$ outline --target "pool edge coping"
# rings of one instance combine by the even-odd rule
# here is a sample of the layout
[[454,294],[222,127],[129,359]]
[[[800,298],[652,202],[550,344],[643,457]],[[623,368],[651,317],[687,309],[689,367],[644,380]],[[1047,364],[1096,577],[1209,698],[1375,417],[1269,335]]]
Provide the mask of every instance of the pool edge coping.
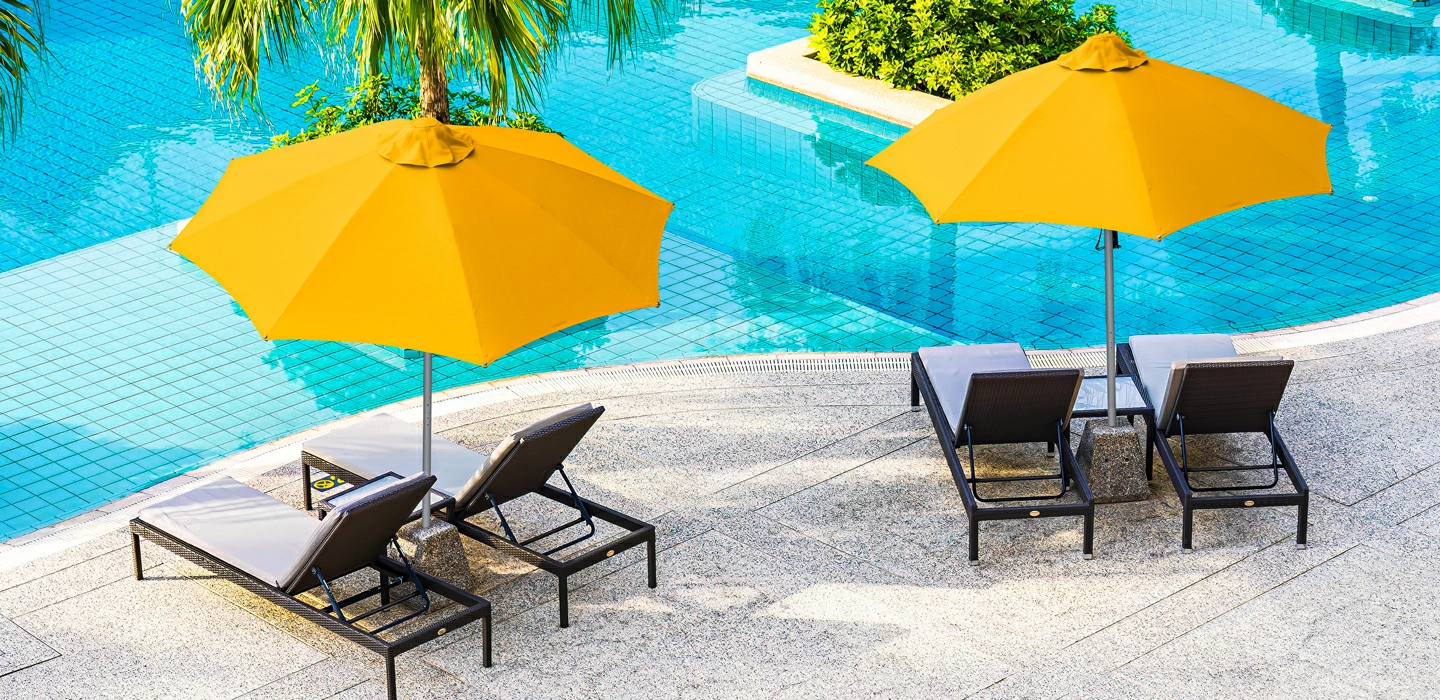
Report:
[[[493,380],[438,392],[434,398],[434,415],[438,417],[505,401],[575,389],[669,376],[710,376],[758,373],[852,371],[907,371],[910,354],[902,352],[792,352],[692,357],[572,369]],[[420,397],[413,397],[316,426],[229,456],[62,521],[0,543],[0,571],[6,571],[93,540],[120,528],[144,506],[225,476],[244,481],[299,459],[297,450],[303,441],[379,413],[391,413],[411,421],[419,419]],[[1238,351],[1249,354],[1298,348],[1366,338],[1440,321],[1440,292],[1409,301],[1332,320],[1279,329],[1231,335]],[[1032,350],[1026,352],[1037,367],[1103,367],[1104,353],[1102,346],[1076,349]]]

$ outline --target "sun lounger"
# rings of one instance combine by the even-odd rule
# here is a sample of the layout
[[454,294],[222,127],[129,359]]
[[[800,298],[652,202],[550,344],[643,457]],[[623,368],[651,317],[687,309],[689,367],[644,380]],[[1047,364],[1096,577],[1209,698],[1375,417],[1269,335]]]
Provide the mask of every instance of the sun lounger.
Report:
[[[969,531],[968,563],[977,566],[979,558],[978,538],[980,521],[1048,517],[1082,516],[1083,520],[1083,558],[1090,559],[1093,553],[1093,495],[1069,448],[1069,418],[1084,376],[1079,369],[1033,369],[1019,344],[1004,344],[923,348],[912,354],[912,407],[924,400],[966,511]],[[1059,472],[1052,474],[1006,477],[980,477],[975,474],[974,446],[1042,442],[1057,445]],[[988,491],[1001,482],[1058,481],[1058,492],[1006,497],[981,495],[982,487]],[[980,503],[1001,503],[1032,502],[1028,505],[982,507]],[[964,447],[968,454],[968,473],[956,449]],[[1074,500],[1062,502],[1073,491]]]
[[[454,498],[444,515],[463,534],[558,576],[561,627],[569,627],[568,577],[640,543],[648,544],[648,584],[656,587],[655,540],[653,526],[577,496],[562,463],[605,410],[587,403],[562,411],[516,431],[500,443],[488,457],[437,436],[433,438],[432,470],[437,480],[435,489]],[[403,474],[418,472],[420,462],[420,429],[390,415],[377,415],[303,444],[302,463],[352,481],[368,480],[388,471]],[[518,539],[500,507],[526,494],[536,494],[575,509],[577,518],[525,540]],[[552,556],[594,536],[596,518],[627,530],[627,534],[566,561]],[[541,550],[530,545],[576,526],[584,526],[585,534],[562,545]],[[493,532],[466,520],[493,508],[503,532]],[[563,491],[547,483],[558,472],[566,487]],[[309,473],[304,476],[308,493]]]
[[[1182,549],[1191,551],[1194,510],[1275,506],[1297,506],[1297,548],[1305,549],[1309,494],[1307,485],[1274,422],[1294,362],[1277,357],[1238,356],[1229,337],[1223,334],[1131,336],[1129,343],[1120,345],[1120,358],[1127,370],[1139,378],[1140,390],[1157,415],[1153,441],[1181,501],[1183,514]],[[1269,465],[1191,467],[1188,461],[1187,436],[1227,433],[1262,433],[1269,443],[1270,461]],[[1239,473],[1269,470],[1269,481],[1254,482],[1244,478],[1224,485],[1197,485],[1191,477],[1207,473]],[[1278,493],[1281,472],[1285,473],[1294,492]],[[1168,441],[1170,437],[1179,437],[1181,455],[1177,461]]]
[[[320,521],[232,479],[223,478],[142,510],[130,523],[136,580],[144,579],[139,538],[144,538],[237,585],[383,656],[385,662],[388,697],[396,698],[394,659],[401,653],[480,618],[483,628],[483,666],[490,667],[491,611],[488,602],[440,580],[413,570],[393,537],[435,479],[415,476],[342,506]],[[379,585],[338,601],[332,593],[331,583],[364,568],[378,572]],[[391,630],[429,611],[433,593],[460,604],[459,611],[404,634]],[[299,596],[318,587],[323,605],[313,605]],[[391,588],[409,582],[408,594],[391,601]],[[393,543],[400,561],[389,559],[386,548]]]
[[[642,543],[647,545],[648,587],[657,587],[655,530],[653,526],[579,496],[564,469],[564,461],[598,419],[605,408],[583,404],[542,419],[511,434],[490,454],[485,468],[475,474],[456,495],[450,518],[462,534],[557,576],[559,589],[560,627],[569,627],[568,580],[574,574]],[[519,539],[500,506],[532,493],[575,510],[576,518],[525,539]],[[603,544],[592,546],[571,559],[558,559],[554,555],[589,540],[596,533],[595,518],[628,531]],[[559,545],[543,549],[536,543],[581,525],[584,533]],[[493,509],[503,532],[495,532],[466,520]],[[558,472],[566,488],[560,490],[548,483]]]

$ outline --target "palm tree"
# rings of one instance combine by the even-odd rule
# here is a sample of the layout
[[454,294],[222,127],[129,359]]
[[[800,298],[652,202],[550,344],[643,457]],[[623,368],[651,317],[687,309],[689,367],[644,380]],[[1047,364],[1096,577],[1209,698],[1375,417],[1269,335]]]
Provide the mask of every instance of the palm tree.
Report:
[[0,138],[12,134],[19,126],[26,83],[32,66],[46,55],[42,19],[43,11],[42,0],[36,0],[31,4],[17,0],[0,0]]
[[512,107],[532,106],[537,100],[546,68],[569,28],[570,13],[585,10],[590,2],[604,5],[593,9],[604,14],[611,61],[616,63],[633,40],[642,18],[632,0],[578,0],[181,0],[187,32],[198,48],[197,63],[216,95],[233,104],[258,108],[258,72],[262,59],[283,65],[290,53],[317,39],[327,46],[348,47],[366,76],[386,72],[416,76],[420,92],[420,114],[449,122],[448,83],[451,78],[471,78],[489,96],[492,114],[503,115]]

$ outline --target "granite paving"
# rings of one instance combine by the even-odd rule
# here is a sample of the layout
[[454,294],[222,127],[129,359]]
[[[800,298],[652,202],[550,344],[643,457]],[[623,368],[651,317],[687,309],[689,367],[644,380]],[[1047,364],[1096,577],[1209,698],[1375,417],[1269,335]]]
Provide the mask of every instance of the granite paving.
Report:
[[[1196,517],[1195,552],[1181,552],[1178,504],[1163,470],[1157,469],[1146,500],[1096,506],[1096,559],[1081,559],[1079,519],[1007,521],[982,526],[980,567],[966,566],[963,508],[925,412],[910,412],[905,371],[773,371],[688,377],[629,375],[598,387],[552,391],[439,416],[435,425],[448,438],[485,452],[507,433],[560,407],[588,400],[607,406],[606,413],[566,466],[582,495],[656,524],[660,587],[646,588],[643,551],[626,551],[572,579],[570,629],[559,629],[554,577],[474,543],[465,545],[477,592],[493,602],[495,666],[481,667],[479,629],[465,627],[399,658],[400,697],[521,698],[811,698],[1434,697],[1440,672],[1440,545],[1440,436],[1434,397],[1440,385],[1440,323],[1368,338],[1286,351],[1298,363],[1279,422],[1313,489],[1309,549],[1294,549],[1292,508],[1202,512]],[[383,666],[377,656],[146,544],[147,580],[134,581],[125,533],[118,531],[0,572],[0,698],[383,698]],[[1054,468],[1042,445],[981,451],[979,468],[997,473]],[[1194,458],[1242,463],[1255,458],[1256,444],[1242,439],[1209,439],[1195,444]],[[300,504],[297,463],[254,476],[249,483],[292,505]],[[551,504],[521,499],[511,511],[512,525],[533,530],[566,516]]]

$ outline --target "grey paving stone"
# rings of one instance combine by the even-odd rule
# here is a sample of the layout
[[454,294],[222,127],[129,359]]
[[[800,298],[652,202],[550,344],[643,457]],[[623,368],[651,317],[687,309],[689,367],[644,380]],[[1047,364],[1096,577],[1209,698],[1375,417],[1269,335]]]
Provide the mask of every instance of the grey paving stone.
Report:
[[38,639],[9,619],[0,616],[0,678],[59,657],[59,653],[51,647]]
[[129,697],[232,696],[259,687],[322,659],[323,655],[238,609],[217,600],[202,587],[180,578],[159,575],[146,581],[123,580],[15,619],[16,623],[60,654],[60,658],[0,678],[0,697],[56,698],[125,696]]
[[[1438,570],[1361,545],[1284,584],[1268,595],[1259,596],[1194,631],[1128,664],[1121,672],[1144,682],[1158,682],[1162,676],[1177,686],[1196,688],[1189,696],[1237,694],[1330,697],[1346,696],[1427,697],[1434,693],[1434,661],[1440,654],[1440,623],[1432,613],[1440,599],[1434,583]],[[1185,658],[1205,658],[1204,664],[1186,664]]]

